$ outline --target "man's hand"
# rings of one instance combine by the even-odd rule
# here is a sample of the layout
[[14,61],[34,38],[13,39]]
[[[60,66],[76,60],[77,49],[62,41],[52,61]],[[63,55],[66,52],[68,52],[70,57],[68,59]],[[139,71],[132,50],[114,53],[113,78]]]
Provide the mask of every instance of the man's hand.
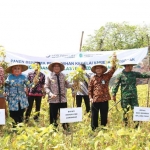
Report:
[[5,97],[7,97],[7,93],[4,92],[3,95]]
[[51,95],[51,99],[53,99],[57,97],[57,95],[53,94]]
[[93,103],[94,102],[92,97],[91,99],[90,97],[90,102]]
[[43,94],[42,98],[45,98],[46,94],[46,92],[43,92]]
[[72,93],[72,97],[75,98],[76,96],[76,94]]

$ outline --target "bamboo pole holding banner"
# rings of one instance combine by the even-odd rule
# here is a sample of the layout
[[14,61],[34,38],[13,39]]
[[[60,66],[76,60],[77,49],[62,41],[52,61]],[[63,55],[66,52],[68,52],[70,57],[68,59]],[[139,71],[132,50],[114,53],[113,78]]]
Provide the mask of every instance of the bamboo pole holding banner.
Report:
[[82,44],[84,32],[83,30],[81,36],[80,45],[79,52],[81,52]]
[[[150,80],[148,78],[148,89],[147,102],[147,107],[149,107],[149,99],[150,87]],[[148,62],[149,68],[150,66],[150,45],[148,48]],[[150,68],[149,69],[150,72]]]
[[[71,134],[71,148],[73,145],[73,137],[74,131],[72,126],[74,126],[70,124]],[[81,50],[83,38],[84,31],[83,30],[81,36],[80,45],[79,52],[81,52]],[[73,103],[72,107],[74,108],[76,99],[76,94],[75,97],[73,99]]]
[[[83,30],[81,36],[80,45],[79,52],[81,52],[82,44],[84,32]],[[73,102],[72,106],[74,109],[76,98],[76,94],[74,98],[73,97]]]

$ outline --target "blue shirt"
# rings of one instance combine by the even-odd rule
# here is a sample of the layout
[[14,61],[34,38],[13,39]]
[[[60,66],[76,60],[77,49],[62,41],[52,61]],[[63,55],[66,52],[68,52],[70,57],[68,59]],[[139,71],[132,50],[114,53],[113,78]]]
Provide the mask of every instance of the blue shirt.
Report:
[[29,104],[28,105],[28,100],[24,89],[26,85],[28,87],[32,86],[25,75],[22,74],[18,76],[13,76],[15,75],[11,74],[7,77],[5,84],[6,82],[5,91],[6,93],[7,91],[7,98],[9,109],[9,110],[14,111],[18,111],[19,109],[19,104],[20,102],[21,109],[27,108]]

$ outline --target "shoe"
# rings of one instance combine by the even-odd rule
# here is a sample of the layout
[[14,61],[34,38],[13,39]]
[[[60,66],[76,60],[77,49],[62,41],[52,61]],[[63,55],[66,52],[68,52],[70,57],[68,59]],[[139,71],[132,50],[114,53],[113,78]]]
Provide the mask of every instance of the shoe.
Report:
[[64,134],[69,135],[71,134],[71,131],[69,127],[66,129],[64,129]]
[[64,123],[62,126],[64,130],[67,130],[68,126],[68,124]]
[[125,122],[125,127],[129,126],[128,125],[128,122]]
[[38,118],[33,120],[36,122],[39,122],[39,119]]
[[68,132],[71,132],[70,128],[69,127],[65,130]]
[[26,116],[24,120],[25,120],[25,123],[28,123],[29,121],[29,117]]
[[63,124],[63,128],[66,133],[71,133],[71,131],[68,124]]
[[17,127],[16,123],[12,122],[12,128],[16,128]]
[[138,123],[137,125],[135,125],[134,129],[138,129],[139,125]]
[[25,123],[28,123],[29,121],[29,119],[25,119]]

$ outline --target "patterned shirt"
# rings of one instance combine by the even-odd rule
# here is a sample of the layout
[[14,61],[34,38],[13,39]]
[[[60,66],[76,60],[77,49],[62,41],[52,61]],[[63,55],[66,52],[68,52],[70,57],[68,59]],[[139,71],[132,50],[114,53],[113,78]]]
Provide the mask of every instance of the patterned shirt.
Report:
[[[43,96],[43,91],[42,93],[45,82],[45,75],[44,74],[40,72],[39,75],[39,82],[33,87],[29,89],[28,95],[31,96]],[[34,71],[28,74],[28,79],[30,82],[31,83],[32,83],[35,76],[36,76],[36,72]]]
[[130,71],[132,72],[125,72],[124,70],[119,74],[118,74],[113,87],[112,90],[112,95],[114,95],[115,96],[118,90],[120,84],[121,86],[121,99],[123,99],[136,98],[137,100],[137,93],[136,82],[136,78],[150,78],[150,75],[144,74],[142,74],[139,72]]
[[28,102],[26,94],[24,88],[25,86],[29,87],[32,86],[25,75],[22,74],[18,76],[13,76],[15,75],[10,74],[7,78],[5,82],[6,84],[5,88],[5,92],[7,92],[7,99],[9,107],[9,110],[14,111],[18,111],[19,109],[18,103],[20,103],[21,109],[27,108],[28,106]]
[[[49,77],[48,75],[45,82],[45,90],[48,95],[49,104],[50,103],[62,103],[67,102],[66,93],[67,92],[66,88],[71,88],[72,85],[68,83],[70,82],[66,81],[65,76],[63,73],[59,73],[59,79],[60,91],[59,93],[59,89],[57,77],[55,73],[53,72],[54,73],[50,73]],[[53,99],[51,99],[51,95],[53,94],[57,95],[57,97]],[[61,100],[59,99],[61,96]]]
[[100,76],[95,75],[92,77],[91,77],[88,88],[89,98],[94,98],[92,99],[96,102],[102,102],[107,101],[111,99],[109,92],[109,82],[111,78],[115,71],[115,69],[113,66],[107,73],[103,74]]

